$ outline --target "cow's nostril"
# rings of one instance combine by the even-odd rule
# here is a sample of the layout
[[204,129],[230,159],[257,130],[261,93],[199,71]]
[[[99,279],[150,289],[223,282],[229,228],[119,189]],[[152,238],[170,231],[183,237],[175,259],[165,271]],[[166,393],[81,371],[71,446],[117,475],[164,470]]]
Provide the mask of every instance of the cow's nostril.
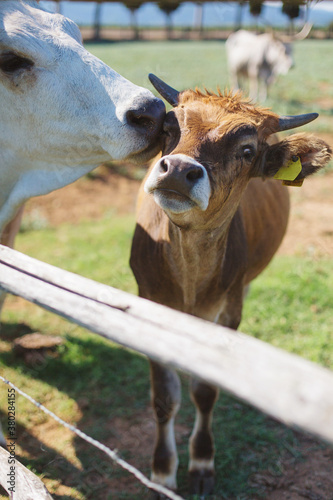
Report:
[[127,123],[130,125],[135,127],[150,128],[154,127],[154,120],[147,116],[140,110],[129,110],[126,115]]
[[164,173],[166,173],[168,170],[168,163],[166,159],[161,159],[160,162],[160,170]]
[[158,99],[153,99],[130,109],[126,113],[126,120],[129,125],[138,130],[147,133],[154,134],[158,133],[161,129],[165,114],[165,107],[162,101]]
[[186,175],[186,179],[192,182],[193,182],[203,177],[204,173],[202,168],[198,166],[199,167],[194,166],[188,171]]

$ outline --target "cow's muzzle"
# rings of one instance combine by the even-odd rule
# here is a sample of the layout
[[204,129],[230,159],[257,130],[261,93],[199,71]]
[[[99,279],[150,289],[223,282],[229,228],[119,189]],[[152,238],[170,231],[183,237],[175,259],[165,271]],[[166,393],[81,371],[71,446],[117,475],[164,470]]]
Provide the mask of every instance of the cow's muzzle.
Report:
[[155,138],[160,133],[165,116],[165,105],[159,98],[147,98],[146,99],[142,99],[135,102],[126,113],[126,120],[128,125],[137,131],[152,137]]
[[206,169],[198,162],[192,158],[182,154],[163,156],[154,166],[147,179],[144,188],[147,193],[153,193],[155,200],[162,209],[175,213],[182,213],[196,207],[203,211],[207,209],[210,197],[211,191],[209,179]]
[[147,161],[157,154],[161,147],[161,132],[166,112],[164,102],[148,93],[148,95],[135,100],[129,106],[125,113],[125,118],[126,124],[135,137],[142,143],[142,149],[138,148],[134,155],[129,156],[132,162],[142,163]]

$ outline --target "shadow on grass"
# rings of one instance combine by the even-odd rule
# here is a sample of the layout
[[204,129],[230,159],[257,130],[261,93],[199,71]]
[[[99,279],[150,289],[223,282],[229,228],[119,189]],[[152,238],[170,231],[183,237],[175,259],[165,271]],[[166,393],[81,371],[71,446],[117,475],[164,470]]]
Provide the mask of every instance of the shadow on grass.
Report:
[[33,331],[30,326],[24,323],[10,323],[6,324],[1,324],[0,327],[0,339],[8,341],[12,341],[24,335],[31,333],[33,333]]
[[[19,462],[33,472],[41,473],[44,477],[58,481],[61,477],[61,483],[70,487],[83,485],[85,472],[76,467],[60,453],[52,447],[46,445],[34,436],[23,426],[16,422],[16,431],[17,441],[24,452],[24,456],[16,456]],[[74,497],[64,496],[58,496],[53,494],[54,499],[71,499]],[[0,411],[0,419],[4,424],[6,421],[6,415]]]
[[[47,358],[43,366],[27,366],[10,351],[0,354],[0,363],[17,369],[30,377],[47,383],[75,400],[83,416],[77,424],[78,428],[94,438],[110,446],[119,446],[121,455],[135,465],[144,463],[144,472],[149,474],[148,469],[150,461],[149,452],[153,438],[153,424],[147,431],[144,426],[149,418],[149,375],[148,364],[145,358],[133,352],[121,348],[85,332],[81,337],[68,335],[66,346],[56,358]],[[297,439],[292,431],[232,397],[221,393],[215,410],[214,429],[216,444],[216,490],[214,498],[228,499],[261,497],[257,485],[250,486],[249,479],[254,472],[270,469],[274,475],[280,475],[279,464],[286,453],[297,455]],[[76,456],[82,464],[82,470],[74,466],[54,449],[41,443],[25,429],[20,427],[18,435],[20,444],[32,459],[22,459],[22,463],[51,479],[58,480],[80,492],[84,499],[105,500],[132,499],[147,499],[147,492],[126,473],[113,464],[105,455],[75,436],[74,443]],[[180,462],[178,478],[180,487],[180,494],[187,498],[187,485],[188,439],[194,420],[194,410],[187,391],[189,377],[182,375],[183,387],[183,403],[177,419],[178,425],[183,431],[178,439]],[[6,339],[19,335],[21,325],[5,324],[2,329],[2,334]],[[130,439],[126,441],[121,434],[129,435],[132,424],[137,426],[136,438],[140,442],[134,447]],[[78,498],[74,496],[52,496],[60,500]],[[146,422],[137,422],[142,417]]]

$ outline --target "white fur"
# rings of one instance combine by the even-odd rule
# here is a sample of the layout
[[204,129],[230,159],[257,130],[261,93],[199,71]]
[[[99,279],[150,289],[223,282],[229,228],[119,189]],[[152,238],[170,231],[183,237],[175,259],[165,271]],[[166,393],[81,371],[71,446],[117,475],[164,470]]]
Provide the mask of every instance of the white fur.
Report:
[[165,443],[172,457],[170,460],[170,467],[171,471],[170,474],[164,474],[160,473],[152,472],[151,476],[151,480],[156,483],[164,486],[170,489],[175,490],[177,489],[177,476],[178,462],[177,449],[175,440],[174,427],[174,416],[165,425],[164,431],[166,435],[165,439]]
[[[190,471],[196,470],[203,471],[203,470],[210,471],[214,471],[214,458],[210,459],[197,459],[190,456],[190,459],[188,469]],[[192,439],[193,440],[196,435],[200,432],[203,427],[203,417],[200,411],[197,408],[196,415],[194,427],[190,439],[190,443]],[[209,426],[211,426],[212,419],[212,415],[210,415],[210,421]]]
[[196,471],[194,470],[203,471],[210,471],[214,472],[214,459],[208,460],[200,459],[202,460],[196,459],[190,459],[188,469],[190,471]]
[[[280,40],[268,33],[258,35],[244,30],[240,30],[230,35],[226,43],[226,47],[231,84],[235,89],[239,89],[239,77],[246,76],[249,80],[249,91],[251,99],[264,101],[267,96],[267,87],[272,84],[277,76],[286,74],[293,64],[292,50],[290,44],[285,44]],[[259,83],[261,83],[261,88],[259,89]]]
[[11,76],[0,70],[0,173],[1,178],[0,195],[0,232],[22,203],[32,196],[44,194],[72,182],[106,160],[131,158],[148,148],[149,142],[145,135],[137,132],[126,123],[126,112],[133,104],[152,96],[148,90],[135,86],[91,54],[82,45],[80,32],[74,23],[60,15],[48,13],[35,2],[6,0],[0,2],[0,58],[3,53],[13,52],[34,61],[34,66],[29,70],[21,69]]
[[184,154],[177,154],[169,156],[174,160],[178,160],[180,163],[184,163],[199,167],[202,169],[203,176],[194,183],[189,194],[189,197],[183,197],[175,192],[174,195],[169,191],[164,192],[163,189],[158,189],[159,185],[158,180],[160,173],[159,164],[164,158],[168,158],[168,156],[162,157],[156,164],[145,182],[144,189],[146,193],[153,193],[155,201],[163,210],[176,214],[184,213],[196,207],[203,211],[207,209],[211,193],[210,181],[205,167],[194,159]]

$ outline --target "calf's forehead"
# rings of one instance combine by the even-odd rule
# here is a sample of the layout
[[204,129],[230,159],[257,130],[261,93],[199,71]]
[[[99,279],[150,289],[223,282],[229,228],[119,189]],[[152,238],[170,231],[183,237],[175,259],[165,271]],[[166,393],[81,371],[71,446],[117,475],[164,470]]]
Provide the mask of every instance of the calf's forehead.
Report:
[[244,108],[241,102],[237,103],[223,98],[217,99],[199,99],[184,101],[180,100],[179,106],[175,109],[175,113],[179,122],[183,136],[194,135],[198,137],[210,137],[213,141],[226,136],[231,136],[240,140],[247,136],[252,136],[256,135],[260,140],[265,139],[271,134],[277,130],[278,124],[278,116],[269,110],[258,108],[245,102]]
[[10,1],[0,2],[0,49],[5,50],[16,50],[37,55],[47,51],[47,48],[53,45],[57,45],[61,46],[62,40],[66,40],[66,46],[72,38],[74,43],[81,42],[81,35],[79,30],[75,23],[59,14],[54,14],[47,12],[40,8],[36,2],[26,2]]

